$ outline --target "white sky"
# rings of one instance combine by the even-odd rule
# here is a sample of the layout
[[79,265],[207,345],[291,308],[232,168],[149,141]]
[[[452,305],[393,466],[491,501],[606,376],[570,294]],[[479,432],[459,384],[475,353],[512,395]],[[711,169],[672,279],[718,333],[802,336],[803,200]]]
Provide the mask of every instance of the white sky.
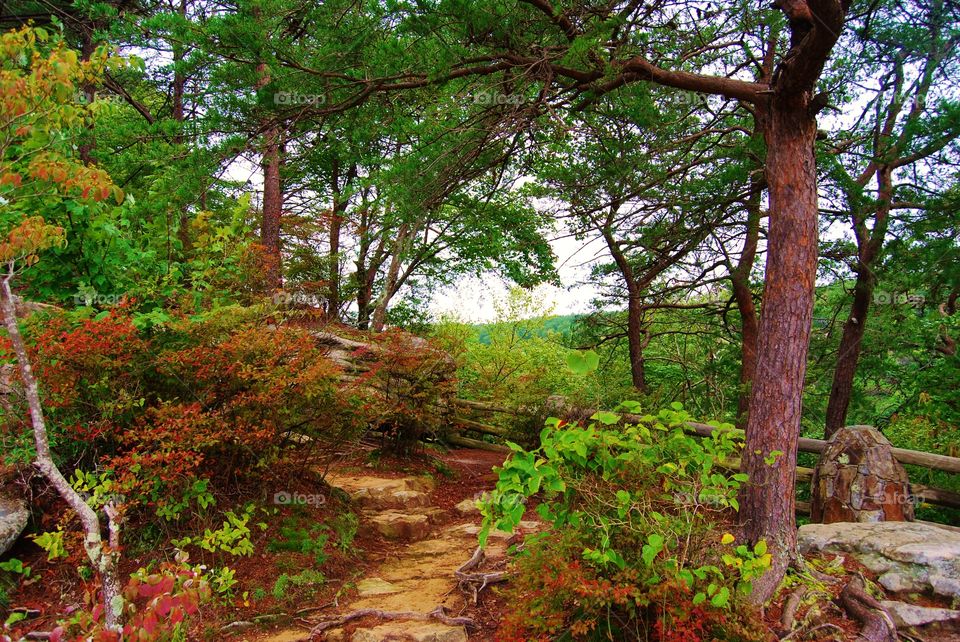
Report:
[[[594,257],[598,244],[580,241],[570,237],[563,237],[550,242],[557,259],[558,270],[562,286],[543,285],[535,289],[535,293],[543,302],[543,309],[557,315],[585,313],[590,310],[591,302],[600,292],[595,286],[584,283],[589,275],[589,267],[582,265]],[[476,323],[488,322],[495,319],[495,301],[506,297],[510,288],[510,284],[494,275],[481,278],[472,277],[462,279],[454,286],[441,289],[435,295],[429,310],[435,315],[451,317],[461,321]]]
[[[591,301],[600,293],[596,287],[585,283],[589,275],[589,268],[586,264],[596,257],[602,246],[598,242],[581,241],[568,236],[561,236],[551,241],[562,286],[545,285],[537,288],[534,293],[543,300],[543,309],[558,315],[584,313],[590,311]],[[511,286],[508,282],[494,275],[485,275],[481,277],[464,277],[455,285],[437,290],[429,308],[431,313],[437,317],[450,317],[464,322],[477,323],[489,322],[495,319],[495,302],[506,297]],[[223,179],[242,183],[249,182],[249,189],[255,191],[255,200],[259,201],[262,195],[263,183],[262,173],[256,164],[241,156],[236,159],[224,172]]]

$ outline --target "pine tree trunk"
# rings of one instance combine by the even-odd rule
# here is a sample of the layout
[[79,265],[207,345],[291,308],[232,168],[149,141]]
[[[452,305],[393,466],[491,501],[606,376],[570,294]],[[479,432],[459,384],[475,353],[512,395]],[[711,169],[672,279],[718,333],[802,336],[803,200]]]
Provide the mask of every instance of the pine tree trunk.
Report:
[[795,499],[794,494],[797,444],[800,432],[802,398],[811,325],[818,252],[818,210],[814,147],[817,126],[809,107],[808,91],[772,96],[764,133],[767,145],[766,175],[769,191],[770,213],[765,292],[758,336],[756,374],[753,382],[742,463],[750,479],[741,489],[739,515],[744,536],[750,541],[766,540],[773,557],[772,569],[754,583],[753,601],[761,603],[772,597],[796,553]]
[[281,249],[280,236],[283,201],[280,171],[281,157],[280,159],[281,136],[279,128],[274,125],[265,131],[263,143],[262,166],[264,178],[264,185],[262,209],[261,243],[265,251],[267,289],[272,290],[282,288],[281,265]]
[[752,384],[756,369],[756,354],[759,325],[756,309],[750,284],[750,276],[756,255],[759,236],[761,213],[761,190],[760,179],[755,179],[750,182],[754,192],[748,203],[748,214],[744,244],[737,267],[730,274],[733,293],[741,319],[741,366],[740,370],[737,421],[742,426],[746,423]]
[[[92,122],[87,127],[84,139],[78,147],[79,157],[85,165],[94,165],[92,153],[96,146],[96,140]],[[96,27],[91,23],[85,22],[81,25],[82,35],[81,60],[85,62],[90,61],[96,49],[96,44],[93,38],[93,31]],[[87,104],[92,104],[96,99],[96,85],[88,81],[80,84],[80,90]]]
[[857,276],[850,313],[844,327],[837,358],[831,390],[826,413],[825,438],[829,438],[845,425],[873,294],[876,284],[874,266],[884,242],[887,230],[892,199],[892,169],[888,166],[883,166],[877,172],[879,202],[875,214],[874,228],[868,235],[863,218],[854,217],[858,248]]
[[645,369],[644,350],[646,343],[644,339],[645,335],[642,326],[642,319],[643,313],[639,294],[631,293],[628,302],[628,343],[632,382],[633,386],[641,393],[647,392],[647,383],[645,377]]
[[335,200],[330,219],[329,228],[329,261],[327,307],[326,314],[328,319],[334,321],[339,320],[340,300],[340,263],[339,259],[340,247],[340,239],[342,224],[342,220],[340,204]]
[[825,439],[828,439],[845,424],[866,326],[866,320],[874,287],[873,280],[860,273],[854,288],[854,296],[849,317],[844,325],[842,337],[840,342],[831,390],[826,413]]
[[405,222],[400,227],[394,246],[381,294],[374,309],[372,319],[372,328],[374,332],[382,332],[385,327],[388,305],[394,294],[397,286],[402,258],[410,232]]

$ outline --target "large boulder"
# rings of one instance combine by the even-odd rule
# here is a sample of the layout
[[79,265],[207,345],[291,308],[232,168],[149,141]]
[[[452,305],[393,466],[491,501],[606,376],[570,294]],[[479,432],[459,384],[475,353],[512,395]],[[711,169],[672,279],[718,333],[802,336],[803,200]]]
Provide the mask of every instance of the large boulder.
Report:
[[20,499],[0,495],[0,555],[5,554],[13,545],[27,526],[30,515],[26,502]]
[[924,626],[941,623],[955,623],[960,622],[960,611],[949,609],[925,607],[906,603],[899,601],[889,601],[885,600],[881,603],[891,615],[896,625],[903,628]]
[[960,598],[960,531],[921,522],[875,522],[862,523],[807,524],[799,528],[798,543],[801,553],[828,553],[852,555],[871,571],[879,574],[878,582],[889,591],[896,592],[928,591],[951,598]]
[[15,417],[15,413],[14,404],[17,398],[19,391],[16,369],[14,365],[10,364],[0,364],[0,412],[0,425],[12,421]]
[[814,473],[811,483],[811,520],[819,523],[852,522],[914,521],[914,506],[906,471],[893,455],[891,443],[872,426],[850,426],[837,431],[828,442]]

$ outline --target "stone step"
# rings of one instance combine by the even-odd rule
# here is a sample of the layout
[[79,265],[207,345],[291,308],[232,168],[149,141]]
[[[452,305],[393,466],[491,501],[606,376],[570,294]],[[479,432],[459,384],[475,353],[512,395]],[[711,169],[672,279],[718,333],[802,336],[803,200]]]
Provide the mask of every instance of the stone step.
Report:
[[411,508],[426,507],[431,503],[429,495],[436,487],[432,479],[425,477],[383,478],[368,476],[354,476],[330,473],[326,477],[326,481],[333,487],[342,490],[350,496],[351,500],[365,508],[378,510],[385,509]]
[[382,512],[367,515],[366,519],[374,526],[381,535],[388,539],[413,541],[423,539],[431,533],[431,522],[430,515],[422,512],[417,513],[403,512],[395,510],[387,510]]
[[397,585],[378,577],[373,577],[359,581],[357,584],[358,597],[362,598],[400,593],[406,590],[401,586]]
[[[488,541],[504,541],[510,539],[515,534],[524,534],[541,530],[545,525],[536,521],[524,520],[519,523],[514,533],[498,530],[491,530],[488,536]],[[467,523],[449,527],[444,531],[460,537],[471,538],[476,538],[481,530],[481,525],[474,523]]]
[[354,632],[350,642],[394,642],[398,640],[410,640],[414,642],[467,642],[468,638],[464,626],[456,627],[434,622],[393,622],[380,625],[370,629],[360,629]]

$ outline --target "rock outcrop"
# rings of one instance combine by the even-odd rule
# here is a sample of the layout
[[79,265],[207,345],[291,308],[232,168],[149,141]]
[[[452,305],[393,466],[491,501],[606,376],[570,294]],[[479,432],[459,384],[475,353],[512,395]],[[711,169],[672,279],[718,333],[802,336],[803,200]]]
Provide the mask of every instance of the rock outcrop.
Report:
[[29,520],[30,512],[26,504],[23,500],[0,495],[0,555],[5,554],[13,545],[25,529]]
[[817,523],[903,521],[912,521],[914,517],[914,506],[906,471],[893,455],[891,443],[872,426],[850,426],[837,431],[829,441],[815,469],[811,483],[811,520]]
[[960,598],[960,532],[926,523],[875,522],[862,523],[808,524],[799,529],[798,543],[801,553],[831,553],[852,555],[871,571],[879,574],[878,582],[890,592],[916,592],[929,591],[949,598]]
[[891,615],[897,627],[917,627],[949,622],[954,623],[960,621],[960,611],[950,609],[925,607],[897,601],[885,601],[880,602]]

